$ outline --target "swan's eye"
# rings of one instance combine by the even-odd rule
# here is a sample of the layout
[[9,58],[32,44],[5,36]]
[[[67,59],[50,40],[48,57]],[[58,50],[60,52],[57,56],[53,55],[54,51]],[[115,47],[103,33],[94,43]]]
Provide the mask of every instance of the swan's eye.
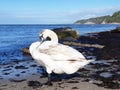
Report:
[[45,39],[48,40],[50,41],[51,39],[49,36]]

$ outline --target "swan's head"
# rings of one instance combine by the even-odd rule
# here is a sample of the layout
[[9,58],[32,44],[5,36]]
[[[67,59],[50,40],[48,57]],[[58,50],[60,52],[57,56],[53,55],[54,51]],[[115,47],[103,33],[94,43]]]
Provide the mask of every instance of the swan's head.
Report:
[[39,37],[40,35],[41,43],[43,43],[45,41],[50,41],[55,44],[58,44],[58,39],[57,34],[53,31],[49,29],[43,29],[40,34]]

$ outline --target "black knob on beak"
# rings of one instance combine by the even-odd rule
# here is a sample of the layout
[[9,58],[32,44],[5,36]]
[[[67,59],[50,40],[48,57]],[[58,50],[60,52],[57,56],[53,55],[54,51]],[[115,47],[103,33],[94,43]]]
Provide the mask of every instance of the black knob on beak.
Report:
[[41,37],[39,37],[42,42],[44,39],[43,35],[43,34],[39,36]]

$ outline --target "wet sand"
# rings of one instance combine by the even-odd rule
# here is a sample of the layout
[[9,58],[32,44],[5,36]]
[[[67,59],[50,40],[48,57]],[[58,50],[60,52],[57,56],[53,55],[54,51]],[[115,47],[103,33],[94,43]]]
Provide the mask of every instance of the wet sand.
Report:
[[[114,62],[113,60],[105,61],[106,60],[100,61],[96,61],[86,66],[85,69],[82,69],[80,70],[76,73],[72,75],[52,75],[53,85],[51,86],[43,85],[47,80],[46,73],[42,73],[44,72],[44,69],[38,65],[35,61],[31,60],[27,60],[29,61],[14,62],[9,64],[4,65],[0,65],[0,90],[120,90],[120,81],[116,79],[114,79],[114,83],[110,84],[109,84],[110,82],[108,81],[108,85],[104,83],[103,78],[107,80],[110,80],[116,75],[117,78],[117,75],[120,76],[120,72],[115,70],[119,66],[115,65],[112,65],[116,67],[116,68],[111,68],[112,71],[114,69],[115,72],[111,72],[110,69],[110,64]],[[103,72],[103,66],[105,67]],[[120,78],[119,76],[118,79]],[[106,72],[105,70],[106,68]],[[98,67],[100,68],[97,68]]]

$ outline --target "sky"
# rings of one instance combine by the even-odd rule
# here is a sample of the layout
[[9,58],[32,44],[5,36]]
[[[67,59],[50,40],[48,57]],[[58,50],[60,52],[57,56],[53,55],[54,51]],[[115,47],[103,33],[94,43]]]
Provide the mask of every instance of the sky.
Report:
[[120,0],[0,0],[0,24],[71,24],[78,20],[85,19],[93,17],[97,17],[107,15],[111,15],[115,12],[119,10],[120,10]]

